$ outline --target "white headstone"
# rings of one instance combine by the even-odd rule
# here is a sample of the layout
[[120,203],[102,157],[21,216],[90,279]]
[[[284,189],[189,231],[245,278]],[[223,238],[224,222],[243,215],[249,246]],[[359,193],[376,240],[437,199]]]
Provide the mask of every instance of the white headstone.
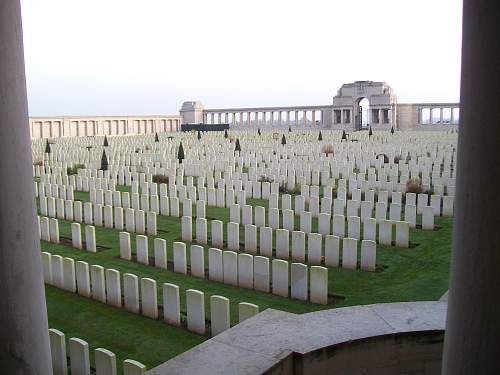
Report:
[[433,230],[434,228],[434,209],[430,206],[426,206],[422,208],[422,229],[425,230]]
[[195,277],[203,278],[205,277],[204,256],[204,250],[202,246],[196,245],[192,245],[190,249],[191,275]]
[[65,257],[63,260],[63,285],[64,289],[74,293],[75,291],[76,293],[76,282],[75,267],[75,263],[73,259],[71,258]]
[[333,216],[332,225],[332,234],[336,236],[342,238],[345,236],[345,216],[343,215],[335,215]]
[[52,361],[52,365],[53,375],[67,375],[68,371],[66,352],[66,346],[65,335],[61,332],[55,329],[50,328],[49,331],[50,348]]
[[393,225],[392,221],[388,220],[381,220],[379,223],[379,243],[383,245],[390,246],[392,245],[392,237]]
[[95,351],[95,361],[96,375],[116,375],[117,373],[116,361],[116,357],[114,353],[113,353],[108,350],[101,348],[97,348]]
[[105,272],[103,267],[99,265],[92,265],[90,268],[91,282],[92,298],[97,300],[103,303],[106,303],[105,279]]
[[309,233],[308,236],[308,255],[307,262],[310,264],[321,264],[322,256],[322,236],[317,233]]
[[269,258],[260,256],[253,256],[254,264],[253,268],[254,274],[254,289],[260,291],[269,292],[270,288],[270,283],[269,262]]
[[312,230],[312,220],[311,213],[306,211],[305,211],[300,214],[300,231],[304,232],[305,233],[310,233]]
[[114,269],[106,269],[106,287],[107,303],[113,306],[120,308],[122,307],[122,300],[120,278],[120,272]]
[[223,259],[222,250],[213,248],[209,248],[208,252],[209,260],[208,258],[209,266],[209,279],[213,281],[223,282]]
[[90,367],[89,350],[88,343],[78,338],[70,338],[69,341],[70,354],[71,374],[74,375],[90,375]]
[[86,250],[92,252],[97,252],[96,245],[95,229],[92,225],[87,225],[85,228],[85,234]]
[[284,297],[288,297],[289,293],[288,270],[288,262],[284,260],[278,259],[273,259],[272,264],[272,286],[273,288],[272,293],[276,295]]
[[308,296],[308,268],[306,265],[299,263],[291,263],[291,298],[299,299],[307,302]]
[[204,293],[197,290],[189,289],[186,292],[186,299],[187,321],[187,326],[188,330],[189,330],[202,335],[205,334],[205,312],[204,297]]
[[340,249],[340,238],[334,235],[330,235],[325,237],[325,265],[331,267],[339,267]]
[[406,222],[399,221],[395,223],[396,229],[396,245],[397,247],[408,248],[409,246],[409,224]]
[[156,281],[152,279],[148,278],[141,278],[141,297],[142,315],[154,319],[158,319],[157,291]]
[[230,328],[230,313],[229,308],[230,306],[229,299],[221,296],[213,295],[210,298],[211,320],[211,335],[215,336],[224,331]]
[[291,249],[292,255],[292,259],[296,261],[305,262],[305,233],[301,231],[293,231],[292,234],[292,244]]
[[138,277],[135,275],[126,272],[123,276],[124,301],[124,308],[128,311],[134,313],[139,314],[140,310],[139,299],[139,294]]
[[249,254],[240,253],[238,256],[238,286],[244,288],[252,289],[254,282],[253,276],[254,278],[254,265],[253,256]]
[[357,248],[358,240],[350,238],[344,238],[342,242],[343,242],[342,257],[342,267],[344,268],[356,270],[357,266]]
[[224,247],[223,240],[223,222],[219,220],[212,220],[211,223],[211,240],[212,246],[219,248],[223,248]]
[[261,227],[259,231],[259,244],[260,254],[266,256],[271,257],[273,252],[272,239],[273,239],[272,234],[272,228],[268,227]]
[[228,249],[238,251],[240,246],[239,231],[239,225],[238,223],[228,222],[227,225],[227,247]]
[[223,251],[223,279],[225,284],[236,286],[238,285],[238,260],[237,253],[232,251]]
[[72,223],[71,225],[72,241],[72,245],[73,247],[78,249],[82,249],[82,248],[81,227],[79,223]]
[[173,245],[173,256],[174,268],[174,272],[185,274],[187,274],[186,246],[185,243],[181,242],[174,242]]
[[376,265],[376,242],[369,240],[363,240],[361,244],[361,260],[360,264],[361,270],[374,272]]
[[76,273],[77,291],[78,295],[86,297],[91,297],[91,286],[89,272],[89,266],[87,262],[81,261],[77,261],[75,268]]
[[164,321],[171,325],[180,326],[181,322],[180,315],[180,308],[179,287],[176,285],[168,283],[163,283],[163,307]]
[[188,242],[192,242],[192,217],[190,216],[183,216],[181,220],[181,226],[182,226],[181,230],[182,234],[181,235],[182,241]]
[[258,306],[254,304],[243,302],[242,302],[238,304],[239,323],[243,322],[245,320],[250,318],[255,315],[259,313],[259,306]]
[[324,267],[318,266],[310,266],[310,303],[316,303],[326,305],[328,301],[328,269]]
[[142,264],[149,265],[149,256],[148,243],[148,239],[146,236],[142,235],[137,235],[136,238],[136,250],[137,262]]

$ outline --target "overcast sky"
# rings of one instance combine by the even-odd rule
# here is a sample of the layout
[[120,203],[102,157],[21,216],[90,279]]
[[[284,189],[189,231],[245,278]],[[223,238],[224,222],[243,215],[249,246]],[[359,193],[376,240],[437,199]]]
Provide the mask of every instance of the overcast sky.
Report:
[[342,83],[358,80],[385,81],[394,88],[399,102],[459,101],[461,34],[461,0],[302,0],[298,1],[288,0],[156,0],[22,0],[25,54],[30,115],[99,115],[176,114],[184,100],[200,100],[206,108],[259,106],[331,104],[332,98]]

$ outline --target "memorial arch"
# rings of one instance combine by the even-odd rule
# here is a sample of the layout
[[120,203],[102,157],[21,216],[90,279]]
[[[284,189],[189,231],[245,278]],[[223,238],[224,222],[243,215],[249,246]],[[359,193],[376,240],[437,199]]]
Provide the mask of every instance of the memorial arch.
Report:
[[[384,82],[362,81],[356,81],[352,83],[345,84],[337,91],[337,95],[333,99],[333,103],[334,119],[333,124],[348,125],[355,130],[361,130],[363,127],[363,122],[375,129],[389,129],[393,126],[396,126],[396,116],[397,98],[391,87]],[[363,120],[360,104],[365,98],[369,102],[366,121]]]

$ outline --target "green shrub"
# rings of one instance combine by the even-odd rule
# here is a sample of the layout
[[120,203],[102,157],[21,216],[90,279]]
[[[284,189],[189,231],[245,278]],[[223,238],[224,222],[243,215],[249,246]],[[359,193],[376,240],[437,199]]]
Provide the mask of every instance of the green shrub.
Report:
[[71,167],[67,167],[67,175],[74,175],[78,174],[78,170],[80,169],[84,169],[85,167],[85,165],[80,163],[76,163],[78,164],[75,164]]
[[282,182],[279,186],[279,192],[285,194],[300,194],[301,190],[301,188],[300,184],[296,183],[292,189],[289,189],[286,182]]

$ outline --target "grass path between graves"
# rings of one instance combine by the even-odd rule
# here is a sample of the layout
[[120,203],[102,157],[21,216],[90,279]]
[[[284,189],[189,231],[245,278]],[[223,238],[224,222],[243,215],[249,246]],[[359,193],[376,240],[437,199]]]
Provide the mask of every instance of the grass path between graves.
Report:
[[[119,258],[118,230],[96,227],[97,244],[111,248],[94,254],[69,247],[42,242],[42,250],[118,270],[122,273],[130,272],[140,277],[150,277],[158,282],[158,304],[162,303],[161,284],[167,282],[180,285],[181,313],[185,319],[185,290],[192,288],[205,292],[206,318],[210,318],[210,295],[223,295],[231,300],[231,325],[237,324],[237,303],[248,302],[259,305],[260,309],[273,308],[296,313],[303,313],[328,308],[387,302],[436,300],[447,290],[451,244],[452,218],[436,218],[435,223],[441,228],[436,231],[410,230],[410,240],[419,246],[409,249],[377,245],[377,264],[385,269],[376,273],[329,268],[329,294],[339,297],[336,305],[322,306],[247,289],[242,289],[127,261]],[[90,344],[111,350],[120,358],[132,358],[145,363],[149,368],[169,359],[206,339],[182,329],[171,327],[163,323],[125,312],[51,287],[47,287],[47,302],[51,327],[57,328],[66,333],[67,337],[75,336],[88,340]],[[157,226],[159,230],[158,237],[167,239],[168,259],[172,261],[172,242],[179,240],[181,227],[180,218],[158,216]],[[229,209],[207,207],[206,214],[207,220],[215,219],[229,222]],[[60,236],[71,238],[70,221],[59,220]],[[88,193],[75,192],[75,199],[89,200]],[[248,199],[249,204],[267,206],[267,201]],[[149,252],[153,253],[153,236],[149,236]],[[132,250],[135,254],[135,234],[131,234]],[[244,241],[243,228],[240,235],[240,242]],[[318,221],[313,219],[313,231]],[[95,318],[90,326],[88,322],[91,317]],[[121,186],[119,190],[129,190]],[[207,232],[210,238],[210,225]]]

